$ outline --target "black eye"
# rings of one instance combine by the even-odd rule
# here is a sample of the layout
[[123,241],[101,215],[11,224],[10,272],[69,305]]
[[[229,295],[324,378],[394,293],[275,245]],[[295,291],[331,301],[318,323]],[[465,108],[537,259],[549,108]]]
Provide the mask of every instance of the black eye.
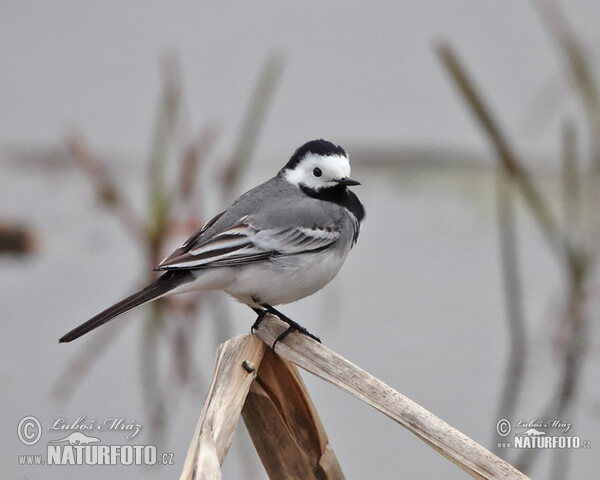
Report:
[[313,175],[316,177],[321,177],[322,173],[321,169],[319,167],[315,167],[313,171]]

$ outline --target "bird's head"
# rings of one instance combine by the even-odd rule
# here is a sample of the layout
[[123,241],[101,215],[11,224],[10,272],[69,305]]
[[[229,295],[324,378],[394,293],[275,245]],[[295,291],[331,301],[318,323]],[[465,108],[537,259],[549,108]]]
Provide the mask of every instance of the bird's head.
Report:
[[361,183],[350,178],[351,171],[348,157],[344,149],[328,141],[320,139],[308,142],[297,149],[288,162],[279,173],[288,182],[301,188],[316,192],[332,189],[344,189],[348,186],[359,185]]

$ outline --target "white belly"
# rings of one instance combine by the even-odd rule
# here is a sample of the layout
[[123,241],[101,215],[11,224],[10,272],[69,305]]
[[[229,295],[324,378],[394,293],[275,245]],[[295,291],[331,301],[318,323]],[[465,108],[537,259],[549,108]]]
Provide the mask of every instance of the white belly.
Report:
[[276,258],[268,262],[262,262],[256,265],[248,265],[237,269],[235,280],[225,287],[224,290],[243,303],[253,306],[258,306],[253,299],[272,305],[285,304],[293,302],[315,293],[329,283],[339,271],[347,255],[348,251],[333,255],[327,251],[323,252]]

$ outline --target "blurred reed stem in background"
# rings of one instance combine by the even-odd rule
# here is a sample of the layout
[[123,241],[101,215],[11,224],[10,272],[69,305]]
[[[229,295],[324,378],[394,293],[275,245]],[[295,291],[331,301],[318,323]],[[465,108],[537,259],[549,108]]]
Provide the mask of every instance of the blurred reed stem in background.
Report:
[[[114,213],[139,250],[145,252],[146,259],[142,282],[149,283],[157,277],[152,269],[168,252],[174,237],[183,240],[199,228],[208,218],[198,193],[198,183],[202,175],[211,175],[206,167],[217,138],[217,129],[206,125],[194,139],[186,135],[185,101],[182,91],[180,68],[176,57],[170,56],[161,62],[163,82],[148,156],[147,179],[147,212],[145,216],[135,210],[112,172],[95,154],[83,134],[76,130],[71,131],[64,140],[72,157],[90,180],[101,204]],[[194,367],[192,343],[202,304],[202,295],[192,295],[176,299],[159,299],[148,306],[143,329],[143,340],[140,345],[141,384],[152,437],[159,443],[168,423],[165,394],[175,399],[178,384],[201,378],[200,369]],[[261,71],[231,156],[221,163],[222,174],[210,184],[213,189],[210,194],[222,199],[228,198],[238,188],[257,143],[283,69],[283,57],[276,55],[268,57]],[[116,321],[114,327],[100,330],[88,339],[85,347],[75,354],[72,361],[55,386],[54,393],[61,401],[67,401],[97,358],[117,336],[124,324]],[[229,315],[221,302],[210,317],[218,323],[217,334],[228,335]],[[172,373],[157,361],[165,347],[174,360]]]
[[[518,402],[523,388],[528,336],[523,313],[523,295],[519,275],[513,196],[511,184],[516,187],[562,268],[565,293],[563,313],[555,336],[556,353],[562,362],[556,389],[547,396],[551,399],[539,419],[563,419],[572,409],[580,385],[582,368],[588,350],[586,335],[589,319],[588,283],[597,261],[598,227],[598,181],[597,174],[600,170],[600,157],[598,145],[600,121],[600,98],[598,85],[593,76],[589,59],[575,35],[569,28],[557,5],[552,2],[535,2],[551,34],[555,38],[566,61],[567,75],[574,80],[575,91],[581,100],[592,145],[591,152],[592,162],[585,178],[589,178],[587,195],[584,195],[579,165],[579,152],[577,146],[577,126],[571,121],[565,122],[562,134],[562,207],[564,219],[561,226],[548,200],[534,184],[534,180],[513,146],[502,132],[491,111],[452,48],[445,43],[438,46],[438,53],[449,74],[492,145],[502,169],[498,174],[497,187],[497,205],[504,287],[510,346],[507,368],[497,418],[516,419]],[[567,478],[569,449],[554,449],[552,453],[552,478],[557,480]],[[526,449],[517,454],[513,465],[527,473],[531,473],[540,449]],[[584,224],[584,208],[592,215]],[[509,454],[508,450],[495,449],[500,453]]]
[[[522,285],[519,270],[519,261],[515,212],[515,201],[514,186],[507,174],[500,170],[496,176],[496,206],[498,223],[499,241],[501,252],[503,284],[506,312],[508,323],[509,346],[510,350],[503,382],[497,416],[498,419],[507,418],[514,418],[524,381],[528,351],[527,333],[524,318]],[[498,442],[494,442],[491,449],[494,453],[499,454]]]
[[285,62],[284,57],[278,54],[272,54],[266,61],[261,71],[256,85],[248,106],[232,153],[221,174],[222,191],[224,203],[228,204],[233,196],[237,196],[240,182],[247,169],[254,152],[276,89],[281,79]]

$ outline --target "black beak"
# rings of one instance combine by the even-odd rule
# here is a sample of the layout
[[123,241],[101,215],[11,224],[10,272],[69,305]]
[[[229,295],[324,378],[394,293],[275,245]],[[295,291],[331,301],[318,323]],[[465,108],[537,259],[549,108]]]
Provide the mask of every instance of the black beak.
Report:
[[360,182],[350,178],[346,177],[337,181],[339,184],[347,186],[352,186],[361,185],[361,183]]

